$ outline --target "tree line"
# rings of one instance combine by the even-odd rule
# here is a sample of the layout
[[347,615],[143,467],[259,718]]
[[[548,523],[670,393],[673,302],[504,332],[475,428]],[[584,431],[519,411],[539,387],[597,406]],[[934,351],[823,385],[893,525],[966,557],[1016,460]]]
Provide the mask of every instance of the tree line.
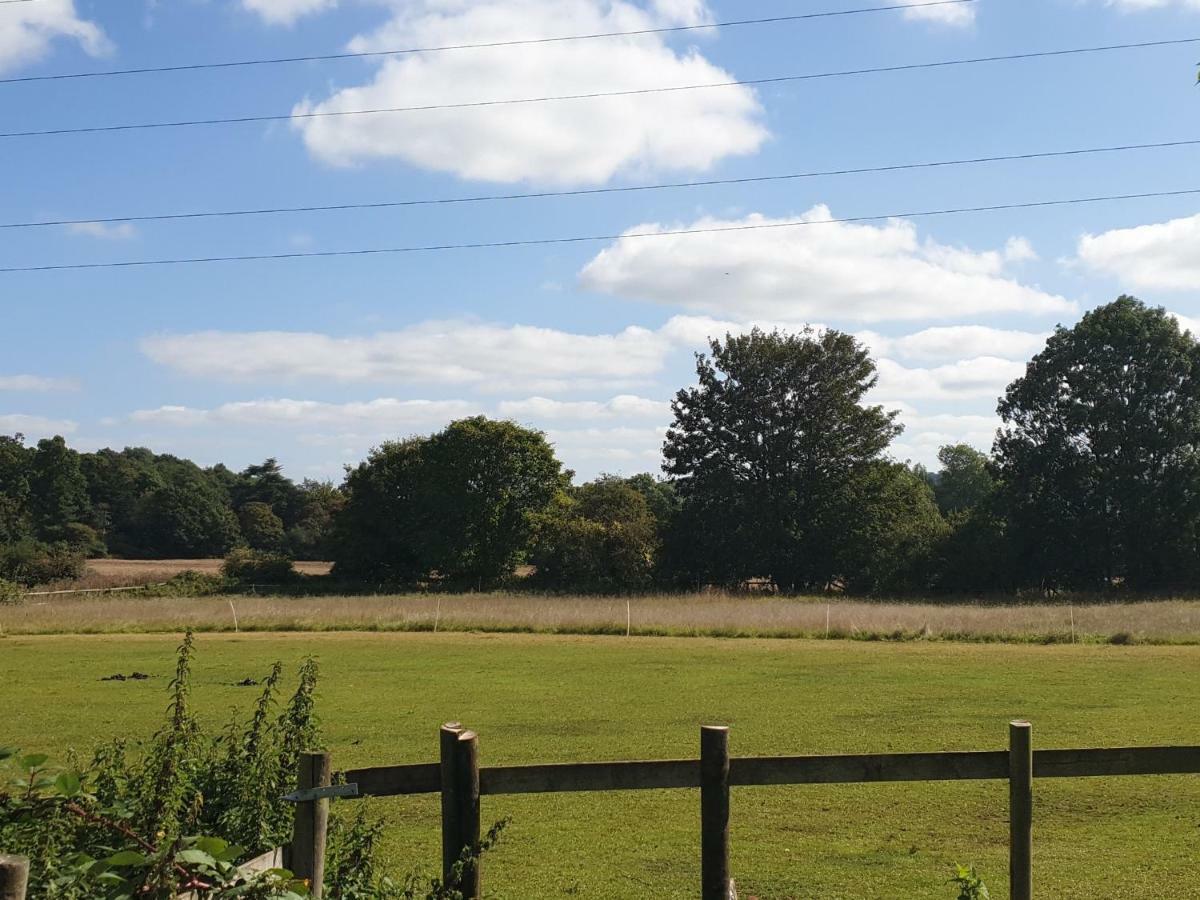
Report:
[[57,437],[28,448],[20,438],[0,438],[0,544],[50,546],[127,556],[220,556],[235,547],[335,561],[335,575],[358,582],[479,587],[513,579],[550,589],[620,591],[668,587],[767,584],[786,592],[838,590],[866,594],[1079,589],[1182,590],[1200,585],[1200,344],[1165,311],[1124,296],[1054,334],[998,402],[1001,424],[991,455],[961,444],[941,448],[937,473],[887,456],[901,429],[897,412],[868,402],[877,377],[871,354],[852,336],[835,330],[727,335],[696,356],[696,383],[677,392],[664,447],[664,476],[605,477],[575,486],[542,432],[481,416],[457,421],[436,434],[381,444],[340,484],[288,480],[273,459],[236,473],[138,449],[78,454]]

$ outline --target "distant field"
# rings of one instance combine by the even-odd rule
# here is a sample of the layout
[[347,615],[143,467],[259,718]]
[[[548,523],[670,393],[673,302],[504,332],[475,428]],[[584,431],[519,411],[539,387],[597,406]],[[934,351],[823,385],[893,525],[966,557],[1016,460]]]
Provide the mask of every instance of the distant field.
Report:
[[651,595],[626,598],[539,595],[524,593],[292,597],[241,595],[227,597],[159,598],[123,593],[30,598],[22,605],[0,608],[0,630],[12,633],[118,633],[123,632],[234,631],[260,631],[470,631],[621,635],[658,636],[776,637],[903,641],[993,641],[1062,643],[1157,643],[1200,644],[1200,600],[1097,604],[1086,606],[898,603],[713,594]]
[[[484,765],[694,756],[700,723],[729,723],[735,755],[1001,749],[1012,717],[1032,718],[1039,748],[1200,743],[1200,649],[1179,647],[1029,646],[638,639],[509,635],[203,635],[198,642],[195,701],[208,722],[223,722],[232,708],[247,709],[257,691],[233,686],[282,659],[292,675],[300,658],[314,653],[323,666],[318,708],[336,767],[434,760],[439,722],[458,719],[479,731]],[[1005,785],[999,782],[733,789],[733,868],[745,895],[770,900],[953,900],[946,879],[955,861],[977,863],[998,900],[1007,896]],[[485,798],[484,818],[513,817],[502,847],[484,866],[489,896],[509,900],[556,897],[613,900],[696,897],[699,800],[695,791]],[[1197,897],[1195,862],[1200,854],[1200,777],[1039,781],[1036,786],[1035,877],[1037,896],[1067,900],[1180,900]],[[0,641],[0,742],[59,752],[116,736],[137,737],[162,719],[176,637],[10,637]],[[386,848],[396,870],[437,868],[437,804],[433,797],[376,801],[370,806],[387,821]],[[137,670],[153,676],[146,682],[100,682],[103,676]]]
[[[146,579],[159,580],[169,578],[184,571],[191,570],[206,573],[216,573],[220,571],[223,559],[148,560],[92,559],[88,563],[89,574],[112,579],[126,579],[131,584],[145,583]],[[327,575],[332,567],[332,563],[303,561],[294,564],[299,572],[310,575]]]

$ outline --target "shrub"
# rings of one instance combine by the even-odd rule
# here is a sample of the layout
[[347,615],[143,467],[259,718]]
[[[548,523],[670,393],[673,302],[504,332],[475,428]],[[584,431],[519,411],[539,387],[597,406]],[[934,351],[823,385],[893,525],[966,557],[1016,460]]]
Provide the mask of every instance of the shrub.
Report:
[[225,577],[245,584],[282,584],[296,579],[298,575],[290,558],[281,554],[245,549],[238,549],[231,552],[224,561],[222,572]]
[[47,544],[27,539],[0,548],[0,578],[28,587],[60,580],[72,580],[82,576],[86,563],[84,557],[64,544]]
[[960,890],[956,900],[990,900],[990,894],[988,888],[978,874],[973,866],[966,866],[958,865],[956,869],[956,876],[949,882]]
[[285,547],[285,533],[283,520],[276,515],[268,504],[260,502],[250,502],[242,506],[238,513],[242,534],[249,546],[255,550],[270,552],[279,552]]
[[22,599],[24,592],[20,585],[4,579],[0,579],[0,605],[6,605],[19,603]]

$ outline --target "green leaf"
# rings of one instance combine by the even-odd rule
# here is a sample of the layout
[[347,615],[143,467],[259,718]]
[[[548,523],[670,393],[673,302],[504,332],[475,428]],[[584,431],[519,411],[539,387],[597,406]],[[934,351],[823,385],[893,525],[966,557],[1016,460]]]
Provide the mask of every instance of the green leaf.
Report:
[[16,755],[19,751],[19,749],[15,747],[0,747],[0,761],[6,760]]
[[146,856],[139,852],[131,850],[126,850],[118,852],[107,858],[107,862],[113,866],[125,867],[132,866],[142,866],[147,864],[148,860]]
[[199,865],[216,866],[216,861],[212,855],[201,850],[193,848],[180,851],[176,855],[176,860],[180,862],[195,865]]
[[64,772],[58,776],[54,784],[57,791],[66,798],[72,798],[76,797],[80,794],[82,785],[80,776],[74,772]]
[[212,837],[200,837],[195,840],[193,846],[196,849],[209,854],[215,857],[221,856],[230,846],[228,842],[220,838]]
[[39,767],[45,764],[50,757],[46,754],[32,754],[22,757],[18,761],[18,765],[28,771]]

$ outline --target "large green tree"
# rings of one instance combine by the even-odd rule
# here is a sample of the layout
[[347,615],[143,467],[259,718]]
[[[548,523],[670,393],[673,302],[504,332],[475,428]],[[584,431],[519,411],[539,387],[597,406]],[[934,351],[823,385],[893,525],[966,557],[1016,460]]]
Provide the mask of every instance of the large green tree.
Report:
[[614,476],[604,476],[599,479],[562,493],[546,512],[537,517],[531,561],[537,568],[536,581],[553,587],[592,590],[625,591],[645,587],[653,576],[659,545],[658,522],[645,494],[631,481]]
[[876,369],[866,349],[852,336],[836,331],[790,333],[755,331],[710,342],[711,355],[696,355],[697,386],[680,390],[672,404],[674,419],[664,445],[665,470],[674,479],[682,505],[672,540],[674,567],[693,580],[733,583],[752,577],[768,577],[783,589],[824,589],[844,574],[841,543],[852,527],[853,484],[901,431],[893,413],[863,401],[876,382]]
[[0,545],[13,543],[29,536],[32,528],[29,515],[29,479],[32,451],[25,446],[23,435],[17,434],[12,436],[0,435]]
[[387,444],[372,452],[368,460],[347,474],[347,505],[339,516],[335,554],[338,571],[351,577],[408,580],[433,576],[469,584],[490,583],[509,575],[522,560],[530,539],[534,514],[542,511],[569,482],[544,435],[509,422],[476,417],[457,421],[431,437]]
[[39,539],[52,541],[64,539],[68,526],[75,523],[85,523],[90,517],[90,505],[87,482],[81,468],[79,454],[68,447],[62,436],[40,440],[30,461],[29,474],[29,507],[34,529]]
[[1197,577],[1197,542],[1200,537],[1200,345],[1161,308],[1152,308],[1131,297],[1126,296],[1090,312],[1073,328],[1059,328],[998,405],[1004,425],[995,447],[1019,566],[1026,581],[1051,586],[1105,587],[1118,583],[1145,588],[1181,583]]

